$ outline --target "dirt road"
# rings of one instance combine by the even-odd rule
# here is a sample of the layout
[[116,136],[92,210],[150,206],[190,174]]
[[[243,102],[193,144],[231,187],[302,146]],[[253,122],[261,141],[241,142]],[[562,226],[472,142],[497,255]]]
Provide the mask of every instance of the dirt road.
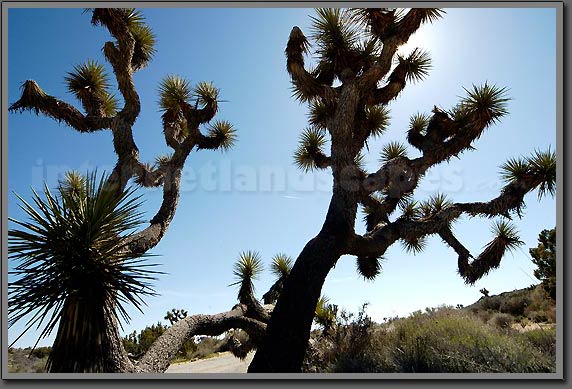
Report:
[[248,366],[252,360],[255,352],[251,352],[244,361],[243,361],[233,356],[230,352],[226,352],[217,357],[196,361],[173,364],[167,369],[166,373],[246,373]]

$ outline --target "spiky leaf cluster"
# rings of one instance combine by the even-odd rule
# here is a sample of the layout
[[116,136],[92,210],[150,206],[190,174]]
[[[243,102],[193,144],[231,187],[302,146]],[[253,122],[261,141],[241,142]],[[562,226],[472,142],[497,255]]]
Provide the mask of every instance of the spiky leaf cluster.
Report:
[[399,205],[401,212],[401,217],[405,219],[412,220],[418,219],[422,216],[422,212],[419,208],[417,201],[416,201],[408,200],[410,201],[405,201],[400,203]]
[[430,196],[430,198],[420,203],[419,208],[421,213],[421,217],[425,218],[430,217],[453,204],[448,200],[444,194],[438,193],[437,194]]
[[[92,12],[92,17],[91,21],[94,26],[101,25],[106,27],[113,33],[117,33],[126,27],[135,42],[133,54],[131,63],[132,69],[136,71],[146,66],[155,53],[156,37],[148,25],[146,25],[144,16],[140,11],[133,8],[97,8],[93,9],[89,8],[85,12]],[[118,42],[114,42],[114,46],[118,46]]]
[[485,127],[498,121],[508,113],[507,104],[510,99],[506,94],[508,89],[491,85],[486,82],[480,86],[473,85],[471,89],[465,89],[467,96],[462,99],[457,109],[459,111],[456,115],[465,116],[470,115],[477,118],[477,125]]
[[366,280],[371,281],[373,280],[381,273],[383,257],[375,258],[377,257],[357,257],[357,261],[356,261],[358,273]]
[[261,273],[263,269],[263,265],[259,252],[249,250],[244,252],[240,253],[238,260],[234,263],[233,273],[237,281],[231,285],[240,285],[238,296],[239,301],[245,301],[253,295],[254,291],[254,286],[253,282]]
[[176,75],[167,75],[161,82],[158,89],[159,97],[159,105],[161,110],[165,112],[172,111],[180,112],[181,108],[184,103],[189,103],[193,90],[188,80]]
[[85,176],[78,172],[74,171],[67,171],[64,175],[64,177],[59,183],[58,191],[67,195],[73,196],[86,197],[86,192],[87,180]]
[[556,189],[556,154],[550,148],[546,151],[535,150],[530,157],[510,158],[504,164],[500,166],[501,177],[505,183],[510,184],[519,181],[524,181],[528,180],[532,181],[533,185],[538,188],[538,198],[540,199],[548,194],[554,197]]
[[219,148],[224,151],[229,150],[235,143],[237,139],[237,134],[236,130],[233,125],[229,122],[225,120],[218,120],[213,123],[208,125],[208,137],[215,140],[218,147]]
[[327,296],[321,296],[316,305],[314,321],[319,325],[325,330],[329,329],[335,324],[336,320],[337,313],[335,307],[329,303],[330,301]]
[[219,93],[220,92],[218,88],[216,88],[212,82],[203,82],[198,83],[193,89],[193,95],[197,100],[199,105],[205,106],[208,105],[213,106],[218,103]]
[[362,126],[366,128],[370,136],[377,137],[382,135],[385,131],[389,125],[390,117],[389,110],[386,106],[382,105],[376,106],[365,106],[365,118]]
[[9,322],[10,326],[28,315],[32,315],[26,324],[26,331],[35,325],[44,327],[39,338],[47,336],[62,317],[65,302],[69,298],[80,299],[85,309],[93,309],[95,316],[103,309],[114,315],[117,308],[125,320],[129,319],[124,304],[131,304],[139,309],[143,303],[142,296],[153,294],[149,282],[156,272],[149,270],[143,258],[133,256],[125,247],[126,238],[141,222],[139,197],[134,196],[133,190],[128,189],[120,193],[104,189],[104,176],[97,182],[95,174],[83,179],[73,172],[59,185],[57,196],[45,186],[43,197],[33,191],[33,206],[20,197],[21,207],[30,221],[8,220],[20,227],[9,230],[9,258],[16,265],[10,273],[15,279],[9,286]]
[[73,72],[68,72],[65,80],[69,91],[75,95],[80,100],[86,96],[87,94],[101,98],[105,95],[110,85],[108,78],[103,65],[99,64],[93,60],[89,60],[84,63],[74,66]]
[[106,72],[104,66],[93,60],[89,60],[84,63],[74,66],[73,71],[67,73],[65,80],[69,92],[73,94],[83,103],[86,108],[100,108],[102,113],[107,116],[112,116],[117,112],[118,102],[117,98],[109,92],[110,83]]
[[417,254],[423,251],[427,246],[427,236],[422,236],[420,237],[405,237],[400,240],[403,248],[409,253],[413,254]]
[[168,154],[166,155],[159,155],[156,157],[154,163],[155,161],[154,167],[164,169],[169,163],[170,162],[173,155],[172,154]]
[[285,254],[279,253],[272,258],[271,271],[277,278],[287,277],[290,272],[291,268],[292,268],[293,262],[292,258]]
[[491,230],[496,237],[491,242],[487,244],[481,254],[470,264],[460,262],[459,271],[467,283],[473,284],[492,270],[499,267],[503,256],[508,251],[512,251],[524,243],[519,240],[517,228],[505,220],[501,220],[494,223]]
[[421,81],[428,75],[431,68],[431,59],[428,53],[417,48],[416,48],[406,57],[398,55],[398,62],[405,72],[405,77],[407,81],[412,82],[417,82]]
[[382,164],[386,163],[393,159],[400,157],[408,157],[407,151],[407,147],[403,143],[395,141],[392,141],[384,146],[380,154],[380,159],[379,159]]
[[312,17],[312,33],[311,37],[315,42],[317,47],[316,52],[320,60],[315,71],[313,72],[322,83],[331,85],[336,77],[341,79],[341,73],[345,68],[355,69],[359,55],[358,45],[360,36],[360,32],[352,21],[352,15],[350,11],[346,9],[332,8],[318,8],[316,11],[316,16]]
[[323,154],[322,148],[326,143],[326,139],[324,131],[320,129],[312,127],[310,127],[303,130],[299,143],[299,147],[294,154],[294,161],[297,166],[304,171],[307,172],[317,167],[315,163],[314,156],[319,153]]

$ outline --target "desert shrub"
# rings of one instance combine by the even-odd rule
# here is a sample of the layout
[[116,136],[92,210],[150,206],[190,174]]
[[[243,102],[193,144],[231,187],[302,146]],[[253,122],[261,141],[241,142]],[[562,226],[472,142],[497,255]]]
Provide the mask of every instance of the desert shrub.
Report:
[[548,321],[548,316],[546,312],[538,311],[532,311],[527,314],[527,317],[532,321],[536,323],[543,323]]
[[196,345],[196,349],[195,347],[194,350],[190,350],[187,354],[187,358],[191,360],[200,359],[210,356],[215,353],[219,352],[228,351],[228,345],[226,339],[219,339],[211,337],[202,337]]
[[44,358],[48,356],[51,350],[51,347],[37,347],[39,348],[35,348],[31,353],[34,357],[41,359]]
[[[357,314],[349,313],[343,310],[339,315],[339,319],[329,333],[325,335],[321,332],[315,332],[302,367],[304,372],[375,372],[387,370],[385,364],[390,362],[387,345],[383,345],[386,339],[383,335],[385,330],[373,322],[365,312],[366,305],[363,305]],[[391,323],[398,318],[394,318],[388,321]]]
[[[40,358],[36,356],[36,353],[30,348],[23,349],[15,348],[10,348],[8,355],[8,361],[7,365],[9,373],[45,373],[47,369],[45,369],[47,358],[47,354]],[[37,355],[40,355],[46,351],[50,347],[42,347],[35,350],[41,350]]]
[[503,328],[501,329],[509,328],[514,321],[514,317],[509,314],[503,313],[495,313],[491,318],[488,323],[498,328]]
[[527,331],[520,334],[520,337],[538,349],[543,353],[550,356],[555,358],[556,352],[556,328],[541,328],[538,329]]
[[502,302],[499,309],[502,313],[506,313],[510,314],[514,316],[523,316],[526,309],[530,303],[530,297],[523,295],[518,295],[509,298]]
[[381,326],[358,317],[348,324],[339,326],[326,342],[315,338],[314,347],[320,351],[314,354],[315,371],[326,372],[398,372],[405,373],[420,372],[447,373],[492,372],[555,372],[555,360],[547,351],[554,342],[549,336],[529,335],[532,339],[515,331],[506,331],[485,323],[478,317],[470,312],[453,309],[442,308],[425,313],[417,312],[406,318],[394,320],[391,324]]
[[554,364],[538,350],[529,347],[513,334],[498,330],[493,327],[483,324],[479,319],[472,315],[450,310],[443,310],[437,314],[429,316],[405,319],[396,325],[396,331],[397,336],[395,358],[397,371],[404,372],[546,372],[554,370]]

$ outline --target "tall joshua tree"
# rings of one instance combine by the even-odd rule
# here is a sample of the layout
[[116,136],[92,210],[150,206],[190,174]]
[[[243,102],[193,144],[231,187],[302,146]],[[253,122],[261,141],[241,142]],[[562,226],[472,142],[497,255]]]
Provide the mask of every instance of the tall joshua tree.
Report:
[[[486,84],[468,89],[465,97],[449,110],[433,109],[432,114],[416,114],[411,119],[406,141],[419,152],[417,157],[409,157],[405,145],[390,141],[381,151],[380,168],[375,172],[366,172],[360,164],[361,154],[370,137],[381,136],[388,124],[387,104],[397,97],[407,84],[424,79],[430,68],[430,56],[417,48],[404,57],[396,52],[423,23],[434,22],[444,14],[441,10],[428,8],[403,11],[392,9],[318,9],[313,21],[311,36],[317,65],[313,70],[305,70],[304,55],[310,53],[310,42],[298,27],[292,28],[286,49],[287,65],[296,97],[310,107],[309,127],[303,133],[294,161],[303,169],[331,169],[333,177],[333,192],[322,229],[304,247],[285,282],[267,327],[267,333],[249,368],[249,372],[299,372],[307,345],[315,309],[328,273],[342,255],[356,256],[358,271],[367,279],[373,279],[380,273],[381,261],[387,249],[399,240],[412,253],[423,249],[427,236],[438,235],[458,256],[458,273],[470,285],[498,266],[504,253],[520,243],[515,228],[506,221],[512,213],[520,214],[525,194],[537,189],[540,196],[555,193],[556,153],[536,151],[528,158],[509,159],[501,168],[505,185],[497,197],[484,202],[455,203],[438,194],[418,204],[411,199],[420,181],[429,169],[473,149],[472,144],[490,126],[507,114],[505,89]],[[452,231],[451,224],[464,215],[472,217],[501,218],[493,227],[495,238],[475,258]],[[364,208],[367,231],[364,235],[357,234],[354,227],[359,206]],[[324,149],[328,136],[331,144],[329,152]]]
[[[167,76],[159,86],[160,104],[165,142],[174,151],[170,155],[157,157],[153,165],[141,162],[133,134],[135,123],[140,111],[140,100],[133,79],[134,73],[144,68],[154,55],[155,36],[139,11],[132,9],[90,9],[92,25],[106,27],[113,39],[103,45],[104,57],[111,65],[123,103],[109,92],[110,82],[102,65],[90,60],[73,68],[65,79],[69,91],[76,96],[83,108],[83,112],[72,105],[48,94],[32,79],[23,83],[21,98],[10,106],[10,111],[31,111],[65,123],[74,130],[84,133],[107,131],[112,133],[117,162],[108,179],[95,190],[93,182],[86,193],[71,196],[61,189],[61,201],[46,192],[46,201],[36,198],[40,213],[26,205],[26,209],[33,222],[20,224],[32,233],[24,236],[23,231],[13,231],[12,255],[23,260],[17,272],[22,276],[35,274],[38,278],[27,284],[14,283],[10,301],[13,323],[38,307],[47,308],[42,315],[33,317],[43,320],[50,308],[55,308],[56,315],[46,324],[49,330],[59,321],[60,329],[49,364],[51,372],[115,372],[136,370],[125,356],[115,318],[115,311],[120,308],[117,294],[127,292],[127,302],[136,302],[136,290],[147,291],[134,275],[138,273],[137,266],[129,262],[141,257],[162,239],[175,213],[179,197],[181,173],[188,156],[193,149],[230,149],[236,137],[234,127],[227,121],[212,121],[218,110],[219,90],[210,83],[201,82],[193,86],[182,77]],[[130,192],[126,185],[131,178],[142,187],[163,187],[162,204],[148,225],[133,233],[125,233],[136,225],[132,200],[124,201]],[[101,226],[101,236],[92,235],[89,229],[103,217],[111,217],[122,212],[123,218]],[[57,287],[47,279],[61,271],[65,279],[82,276],[65,287]],[[105,352],[85,352],[84,341],[104,344]],[[94,286],[85,272],[93,272],[93,277],[116,277],[110,280],[92,279],[98,288],[109,288],[93,297]],[[42,283],[53,288],[42,292],[56,294],[42,300],[41,289],[29,289]],[[58,239],[42,240],[40,227],[51,234],[57,232]],[[76,181],[75,188],[81,191],[84,187],[76,182],[81,179],[76,175],[70,182]],[[75,212],[76,219],[65,218]],[[206,126],[206,135],[201,130],[201,126]],[[129,205],[127,209],[121,208],[122,203]],[[110,233],[118,238],[110,240]],[[44,246],[33,246],[42,241]],[[47,301],[56,304],[48,307]],[[74,246],[74,239],[81,244]]]

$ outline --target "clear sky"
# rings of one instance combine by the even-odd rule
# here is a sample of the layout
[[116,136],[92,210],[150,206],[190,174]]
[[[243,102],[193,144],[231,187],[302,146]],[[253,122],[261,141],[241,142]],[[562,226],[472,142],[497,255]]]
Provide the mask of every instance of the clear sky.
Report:
[[[143,161],[152,162],[156,155],[168,153],[161,130],[157,86],[164,76],[175,73],[194,81],[214,81],[224,101],[217,118],[230,120],[238,130],[238,142],[230,152],[206,151],[192,152],[184,169],[179,207],[167,234],[152,252],[164,273],[153,285],[160,296],[148,299],[143,314],[131,309],[132,322],[123,325],[125,334],[157,322],[172,308],[183,308],[191,313],[214,313],[230,309],[236,302],[236,287],[231,287],[233,263],[242,250],[258,250],[268,265],[275,253],[284,252],[295,258],[308,240],[318,232],[324,220],[331,192],[330,171],[305,174],[294,168],[292,156],[302,129],[307,125],[307,108],[293,99],[283,51],[291,28],[296,25],[309,35],[311,9],[293,8],[285,9],[144,9],[145,16],[158,38],[156,59],[134,76],[143,107],[133,131]],[[510,89],[509,115],[490,129],[475,143],[477,150],[432,169],[420,185],[415,198],[423,199],[438,191],[455,201],[489,200],[498,194],[501,184],[497,168],[507,159],[556,145],[555,9],[448,9],[443,19],[419,29],[402,53],[418,46],[431,52],[434,67],[425,81],[409,86],[391,106],[391,128],[380,138],[369,141],[368,169],[377,170],[379,151],[389,140],[404,140],[409,117],[416,112],[428,112],[436,105],[447,109],[456,103],[464,88],[487,81]],[[525,243],[521,249],[505,256],[500,268],[470,287],[456,273],[457,255],[437,238],[431,238],[424,253],[409,256],[397,243],[388,250],[382,274],[374,282],[366,282],[357,274],[354,257],[342,257],[326,281],[323,292],[342,308],[355,312],[365,301],[370,303],[367,312],[376,320],[443,304],[469,304],[479,299],[483,286],[494,294],[535,284],[528,248],[536,245],[539,231],[556,225],[555,199],[546,198],[539,202],[534,192],[525,197],[527,205],[523,219],[515,221]],[[66,90],[63,77],[74,65],[93,58],[104,64],[101,48],[110,36],[104,28],[90,26],[90,16],[79,9],[8,9],[8,81],[10,104],[19,98],[19,86],[27,79],[34,79],[48,93],[80,106]],[[115,162],[110,133],[81,134],[49,119],[28,113],[8,115],[8,164],[9,216],[22,219],[13,191],[29,200],[32,187],[40,190],[44,180],[53,188],[60,174],[70,169],[110,171]],[[459,238],[476,255],[491,238],[489,219],[462,220],[454,225]],[[141,189],[149,219],[156,211],[161,201],[161,189]],[[268,270],[255,284],[260,297],[274,281]],[[37,335],[31,332],[16,343],[17,348],[34,344]],[[14,339],[22,325],[12,327],[9,338]],[[360,215],[356,227],[359,233],[365,231]],[[51,337],[39,343],[49,346]]]

